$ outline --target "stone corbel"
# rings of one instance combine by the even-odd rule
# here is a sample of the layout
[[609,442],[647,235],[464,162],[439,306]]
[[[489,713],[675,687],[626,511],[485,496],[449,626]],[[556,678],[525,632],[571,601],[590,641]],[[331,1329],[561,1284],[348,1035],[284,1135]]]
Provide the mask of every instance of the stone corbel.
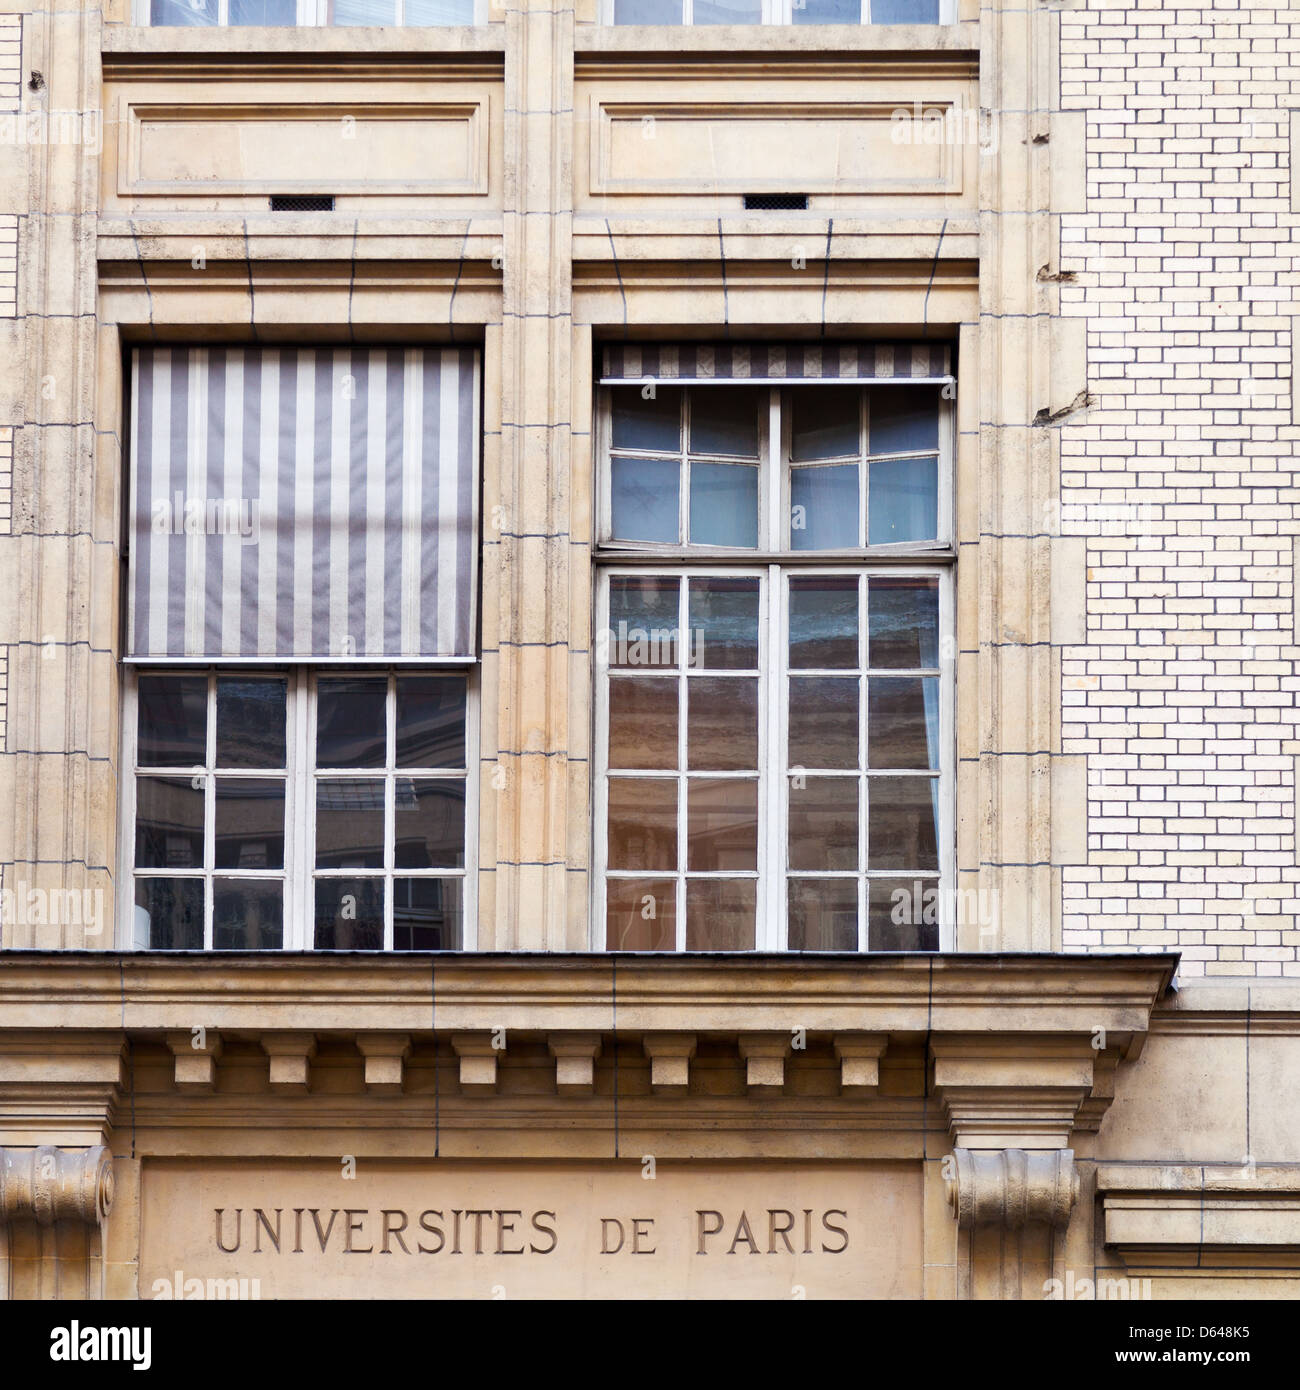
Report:
[[595,1089],[595,1061],[601,1050],[601,1039],[599,1033],[550,1034],[547,1047],[556,1060],[556,1089],[560,1096],[591,1096]]
[[843,1034],[834,1036],[833,1045],[836,1056],[840,1063],[840,1093],[847,1097],[860,1097],[875,1096],[879,1086],[879,1065],[888,1045],[888,1036],[881,1034]]
[[211,1030],[194,1030],[168,1033],[166,1042],[174,1057],[174,1081],[179,1092],[195,1094],[211,1093],[215,1089],[216,1063],[222,1052],[222,1042],[219,1033]]
[[696,1035],[692,1033],[647,1033],[642,1040],[642,1047],[651,1064],[651,1085],[653,1093],[660,1096],[683,1096],[688,1093],[690,1061],[696,1050]]
[[480,1096],[495,1094],[497,1085],[498,1061],[501,1050],[493,1046],[493,1033],[486,1031],[469,1033],[456,1033],[451,1036],[451,1042],[459,1060],[459,1081],[462,1092],[467,1095]]
[[750,1091],[780,1092],[784,1085],[785,1060],[791,1049],[791,1037],[787,1034],[754,1033],[739,1035],[739,1051],[746,1064],[746,1084]]
[[316,1037],[310,1033],[287,1032],[262,1034],[261,1044],[269,1059],[269,1084],[273,1092],[288,1095],[306,1095],[309,1089],[310,1060],[316,1051]]
[[1022,1149],[979,1151],[958,1148],[947,1161],[952,1173],[946,1178],[947,1199],[962,1230],[995,1225],[1014,1231],[1039,1222],[1059,1231],[1067,1226],[1079,1194],[1079,1179],[1072,1150],[1029,1151]]
[[31,1149],[0,1148],[0,1225],[29,1219],[44,1228],[64,1220],[101,1227],[111,1209],[114,1191],[112,1161],[108,1149],[102,1145],[78,1152],[47,1145]]
[[356,1044],[364,1059],[364,1083],[368,1092],[375,1094],[399,1095],[402,1091],[405,1059],[411,1052],[411,1039],[408,1034],[360,1033],[356,1036]]

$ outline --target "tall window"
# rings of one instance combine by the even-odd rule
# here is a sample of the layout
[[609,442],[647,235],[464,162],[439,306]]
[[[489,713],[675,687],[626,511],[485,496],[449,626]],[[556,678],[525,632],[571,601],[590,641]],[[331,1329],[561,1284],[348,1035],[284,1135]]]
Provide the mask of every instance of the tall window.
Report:
[[955,20],[955,0],[604,0],[606,22],[622,25],[879,24],[948,24]]
[[157,349],[136,352],[132,375],[130,572],[122,814],[123,945],[155,949],[457,949],[473,944],[474,679],[479,362],[475,349]]
[[757,371],[705,384],[684,357],[668,359],[671,377],[655,376],[665,360],[651,356],[625,374],[643,379],[624,386],[610,373],[600,397],[602,498],[597,605],[597,942],[614,950],[933,950],[942,944],[942,908],[951,880],[952,814],[952,605],[949,538],[950,387],[928,378],[750,384]]

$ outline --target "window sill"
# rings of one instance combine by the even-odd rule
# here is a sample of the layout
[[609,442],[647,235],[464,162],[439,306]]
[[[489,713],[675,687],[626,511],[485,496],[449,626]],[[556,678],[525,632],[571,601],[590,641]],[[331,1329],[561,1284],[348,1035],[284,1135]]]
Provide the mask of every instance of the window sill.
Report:
[[311,56],[470,54],[504,52],[505,42],[504,25],[430,27],[238,26],[210,27],[105,25],[101,51],[120,62],[156,56],[278,55]]
[[793,57],[830,52],[868,55],[880,53],[966,53],[979,51],[978,26],[973,21],[948,25],[852,25],[634,26],[578,25],[575,33],[575,49],[578,55],[628,56],[681,55],[725,55],[736,58],[749,54],[787,54]]

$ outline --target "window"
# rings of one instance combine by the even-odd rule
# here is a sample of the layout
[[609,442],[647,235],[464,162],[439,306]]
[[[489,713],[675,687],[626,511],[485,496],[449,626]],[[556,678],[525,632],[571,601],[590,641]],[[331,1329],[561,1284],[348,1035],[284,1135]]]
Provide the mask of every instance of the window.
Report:
[[464,946],[473,884],[467,878],[467,828],[473,824],[472,785],[467,773],[469,683],[465,674],[397,669],[251,671],[212,669],[140,672],[132,687],[127,716],[127,747],[131,752],[129,874],[133,884],[134,945],[147,949],[457,949]]
[[620,25],[818,24],[934,24],[955,22],[955,0],[605,0],[607,22]]
[[473,780],[469,775],[473,712],[479,434],[479,357],[475,348],[159,348],[134,353],[131,388],[129,561],[121,878],[130,943],[145,949],[460,949],[473,934]]
[[596,942],[613,950],[935,950],[952,873],[952,660],[953,623],[948,520],[952,392],[931,379],[755,384],[748,369],[725,384],[701,384],[687,365],[637,386],[607,371],[600,401],[603,501],[597,594]]
[[142,21],[155,26],[382,26],[397,27],[471,25],[477,22],[478,0],[137,0]]

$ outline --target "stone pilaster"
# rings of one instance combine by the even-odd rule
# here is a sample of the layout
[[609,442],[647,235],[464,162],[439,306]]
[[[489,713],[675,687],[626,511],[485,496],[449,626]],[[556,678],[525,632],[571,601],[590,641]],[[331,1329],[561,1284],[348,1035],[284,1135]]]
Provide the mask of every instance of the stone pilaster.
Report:
[[488,793],[497,797],[493,917],[483,922],[483,947],[553,949],[586,945],[567,939],[569,630],[569,466],[571,430],[572,274],[571,250],[574,9],[533,0],[514,0],[506,7],[504,256],[501,349],[501,483],[493,562],[499,610],[494,629],[484,629],[484,648],[496,648],[496,728],[486,731],[485,748],[494,746],[498,762]]

